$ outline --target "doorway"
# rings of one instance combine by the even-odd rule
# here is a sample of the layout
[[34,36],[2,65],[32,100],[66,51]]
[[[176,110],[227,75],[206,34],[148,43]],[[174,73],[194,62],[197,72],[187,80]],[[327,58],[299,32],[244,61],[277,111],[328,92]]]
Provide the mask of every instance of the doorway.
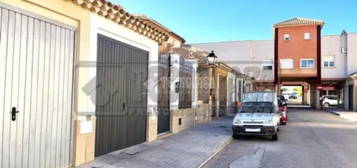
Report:
[[227,109],[227,78],[224,76],[219,76],[219,117],[224,115]]
[[348,89],[348,93],[349,97],[348,96],[349,101],[348,105],[349,103],[349,110],[351,111],[355,110],[353,109],[354,95],[353,97],[354,90],[353,85],[349,85]]
[[303,103],[304,92],[303,91],[303,87],[299,85],[295,85],[297,86],[282,86],[281,89],[281,95],[284,96],[285,99],[288,100],[288,104],[297,105],[302,105]]

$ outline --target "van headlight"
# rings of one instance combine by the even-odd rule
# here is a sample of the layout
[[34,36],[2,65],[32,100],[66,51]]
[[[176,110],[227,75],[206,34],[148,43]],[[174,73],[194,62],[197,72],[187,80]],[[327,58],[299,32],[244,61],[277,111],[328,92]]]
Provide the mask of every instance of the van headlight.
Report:
[[242,123],[241,120],[237,119],[235,119],[233,124],[236,125],[240,125]]

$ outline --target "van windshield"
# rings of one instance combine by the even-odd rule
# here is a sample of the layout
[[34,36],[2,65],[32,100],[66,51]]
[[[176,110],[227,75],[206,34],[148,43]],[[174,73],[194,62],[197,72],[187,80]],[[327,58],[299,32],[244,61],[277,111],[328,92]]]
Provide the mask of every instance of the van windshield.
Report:
[[271,102],[245,102],[247,103],[243,103],[239,110],[239,113],[273,113],[274,111],[274,110],[273,106]]

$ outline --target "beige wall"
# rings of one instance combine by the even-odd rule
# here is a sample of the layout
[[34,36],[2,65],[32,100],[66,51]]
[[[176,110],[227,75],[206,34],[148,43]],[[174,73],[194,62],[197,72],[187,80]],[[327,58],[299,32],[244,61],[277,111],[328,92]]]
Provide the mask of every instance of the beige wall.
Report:
[[169,35],[169,36],[168,40],[159,46],[159,52],[162,53],[168,53],[170,52],[170,48],[176,48],[183,47],[181,46],[185,43],[182,40],[172,35]]
[[[149,52],[149,62],[157,62],[158,56],[158,44],[154,41],[150,39],[113,22],[105,18],[92,13],[88,10],[75,5],[71,0],[0,0],[0,2],[41,16],[76,28],[76,59],[74,91],[73,114],[73,135],[72,139],[73,149],[72,161],[75,166],[94,159],[95,131],[95,101],[95,95],[84,93],[82,88],[95,77],[96,71],[95,65],[96,59],[96,34],[99,33],[106,35],[123,42],[145,50]],[[157,104],[155,96],[156,89],[154,85],[156,78],[154,77],[157,72],[157,66],[151,63],[149,66],[150,71],[149,75],[148,113],[147,142],[156,139],[157,123],[156,109]],[[82,66],[84,63],[93,63],[92,66]],[[91,131],[83,132],[84,128]]]
[[[172,133],[177,133],[181,131],[197,125],[205,123],[211,120],[211,118],[210,114],[211,108],[210,104],[202,104],[200,103],[194,108],[180,109],[172,110],[170,116],[170,129]],[[181,124],[179,124],[179,120],[181,120]]]

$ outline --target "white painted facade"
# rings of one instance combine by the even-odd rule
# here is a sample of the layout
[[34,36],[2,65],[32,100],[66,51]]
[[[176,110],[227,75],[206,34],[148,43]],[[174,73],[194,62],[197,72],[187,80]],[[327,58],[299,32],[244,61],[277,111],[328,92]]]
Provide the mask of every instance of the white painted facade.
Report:
[[[345,55],[343,55],[341,51],[342,43],[340,39],[342,37],[339,35],[329,35],[327,36],[322,36],[321,43],[321,67],[322,65],[321,74],[321,78],[324,79],[328,78],[332,79],[337,78],[346,78],[347,76],[345,65],[346,65],[346,59]],[[324,65],[325,60],[327,62],[331,59],[333,59],[335,65],[331,67],[327,66]]]
[[[194,46],[202,49],[207,51],[214,50],[218,57],[216,61],[223,62],[231,67],[237,71],[251,76],[258,80],[273,80],[274,76],[273,70],[274,68],[273,62],[274,58],[274,42],[271,40],[260,40],[256,41],[237,41],[227,42],[207,43],[191,44]],[[272,70],[263,70],[263,66],[272,66]]]
[[356,72],[357,72],[357,33],[350,33],[349,35],[348,33],[347,44],[347,59],[348,66],[347,71],[347,75],[350,75]]

